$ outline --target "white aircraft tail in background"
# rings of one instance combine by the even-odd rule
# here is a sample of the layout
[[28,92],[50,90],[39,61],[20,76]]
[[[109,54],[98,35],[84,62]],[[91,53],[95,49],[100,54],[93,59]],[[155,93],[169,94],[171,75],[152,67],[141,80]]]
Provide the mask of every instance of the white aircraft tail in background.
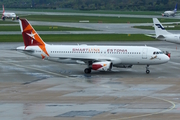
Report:
[[29,55],[35,56],[44,59],[48,59],[52,58],[60,60],[65,60],[63,59],[78,61],[82,61],[76,63],[84,63],[88,66],[84,70],[85,74],[91,73],[92,70],[97,71],[95,70],[102,71],[110,71],[114,67],[125,68],[129,68],[133,66],[131,65],[147,65],[146,69],[146,73],[150,74],[149,65],[153,65],[162,64],[168,62],[170,58],[166,55],[160,50],[156,48],[152,47],[144,46],[101,46],[95,45],[97,46],[89,45],[50,45],[45,43],[31,25],[26,19],[20,19],[19,21],[22,34],[24,41],[24,46],[18,47],[17,50],[25,53]]
[[163,26],[159,21],[157,18],[153,18],[153,22],[156,35],[156,39],[157,38],[161,36],[163,37],[163,35],[167,35],[172,34],[167,31],[166,30]]
[[4,5],[2,5],[3,11],[1,19],[4,20],[7,18],[9,18],[13,20],[17,19],[18,20],[19,19],[18,15],[17,17],[15,13],[7,12],[5,12]]
[[156,39],[165,41],[175,43],[180,43],[180,34],[174,34],[167,31],[166,30],[163,26],[159,21],[157,18],[153,18],[153,22],[155,30],[156,38]]
[[171,16],[175,17],[175,15],[177,11],[177,5],[176,3],[174,10],[170,11],[165,11],[162,15],[162,16],[167,17]]

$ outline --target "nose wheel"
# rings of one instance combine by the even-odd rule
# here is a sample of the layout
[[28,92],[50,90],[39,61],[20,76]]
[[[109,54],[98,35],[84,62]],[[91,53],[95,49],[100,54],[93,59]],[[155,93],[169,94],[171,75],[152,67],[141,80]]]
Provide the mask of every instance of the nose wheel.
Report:
[[147,65],[146,70],[146,74],[149,74],[150,73],[149,66],[150,65]]

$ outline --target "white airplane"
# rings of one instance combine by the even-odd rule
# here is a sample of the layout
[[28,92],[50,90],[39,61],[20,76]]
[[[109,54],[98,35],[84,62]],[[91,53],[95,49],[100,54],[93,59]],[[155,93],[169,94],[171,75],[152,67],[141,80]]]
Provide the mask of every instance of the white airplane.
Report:
[[4,5],[2,6],[3,8],[2,18],[1,16],[2,20],[5,20],[7,18],[11,18],[13,20],[17,19],[18,20],[19,19],[18,15],[17,17],[15,13],[5,12]]
[[[153,18],[153,22],[155,30],[155,34],[157,34],[155,36],[151,36],[151,37],[155,37],[156,39],[169,42],[176,43],[180,44],[180,34],[174,34],[167,31],[165,29],[162,24],[161,24],[157,18]],[[150,36],[149,34],[148,36]]]
[[177,11],[177,3],[173,11],[166,11],[161,15],[165,17],[173,16],[174,17]]
[[31,25],[26,19],[20,19],[19,21],[22,34],[24,41],[24,46],[17,47],[16,49],[29,55],[31,55],[44,59],[54,58],[57,59],[68,59],[75,60],[78,64],[80,60],[82,64],[83,63],[87,64],[87,68],[83,69],[86,74],[91,73],[92,70],[105,71],[109,71],[114,67],[122,67],[120,68],[132,67],[132,65],[147,65],[146,69],[146,73],[150,74],[149,65],[153,65],[162,64],[167,62],[171,59],[160,50],[156,48],[152,47],[142,46],[102,46],[74,45],[50,45],[45,43]]

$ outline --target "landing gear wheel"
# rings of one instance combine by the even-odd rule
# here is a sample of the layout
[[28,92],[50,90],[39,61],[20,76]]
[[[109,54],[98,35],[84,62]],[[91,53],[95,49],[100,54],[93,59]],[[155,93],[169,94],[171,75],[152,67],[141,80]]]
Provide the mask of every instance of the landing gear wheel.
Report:
[[83,71],[87,74],[91,73],[91,69],[89,68],[87,68]]
[[149,74],[150,72],[150,70],[146,70],[146,74]]

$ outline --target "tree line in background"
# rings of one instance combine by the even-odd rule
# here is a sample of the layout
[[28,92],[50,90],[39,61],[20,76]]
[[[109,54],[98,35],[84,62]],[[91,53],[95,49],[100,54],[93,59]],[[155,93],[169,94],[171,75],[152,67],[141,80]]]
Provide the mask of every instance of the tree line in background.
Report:
[[180,5],[180,0],[0,0],[0,5],[5,4],[3,5],[7,8],[33,8],[42,9],[40,8],[47,9],[56,9],[63,8],[79,10],[115,10],[134,11],[154,11],[173,10],[174,8],[176,3],[179,3]]

